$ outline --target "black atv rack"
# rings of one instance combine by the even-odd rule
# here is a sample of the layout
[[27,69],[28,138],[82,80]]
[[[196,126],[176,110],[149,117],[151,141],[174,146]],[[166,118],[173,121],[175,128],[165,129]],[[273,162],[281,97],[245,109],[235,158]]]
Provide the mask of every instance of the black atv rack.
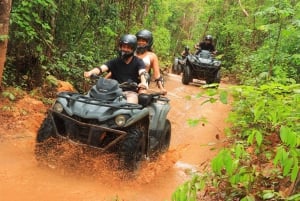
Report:
[[[109,128],[107,127],[94,124],[82,122],[75,119],[64,114],[60,113],[57,112],[51,109],[49,111],[51,115],[52,121],[55,129],[56,135],[64,139],[76,144],[92,147],[98,149],[102,151],[106,151],[117,143],[127,135],[127,132],[121,130]],[[102,146],[93,144],[93,132],[95,132],[96,131],[97,131],[103,134],[100,135],[104,135],[104,133],[108,132],[115,135],[115,139],[107,143],[103,144],[102,145]],[[77,137],[74,141],[73,137],[68,135],[67,132],[68,134],[68,129],[61,121],[58,129],[57,125],[53,122],[56,122],[57,118],[68,120],[69,122],[73,122],[73,129],[76,129],[77,131],[81,131]],[[61,133],[61,129],[63,130],[67,131],[66,133],[64,132]],[[64,128],[62,129],[62,125]],[[87,132],[83,132],[83,130],[85,131]]]

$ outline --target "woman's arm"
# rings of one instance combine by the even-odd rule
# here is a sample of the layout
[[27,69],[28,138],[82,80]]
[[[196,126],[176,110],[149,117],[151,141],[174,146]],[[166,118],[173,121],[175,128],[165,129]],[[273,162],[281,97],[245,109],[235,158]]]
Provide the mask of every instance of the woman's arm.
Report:
[[150,67],[153,68],[153,75],[159,89],[165,94],[167,93],[167,90],[164,88],[163,83],[163,78],[160,72],[160,69],[157,55],[154,53],[152,53],[150,59]]

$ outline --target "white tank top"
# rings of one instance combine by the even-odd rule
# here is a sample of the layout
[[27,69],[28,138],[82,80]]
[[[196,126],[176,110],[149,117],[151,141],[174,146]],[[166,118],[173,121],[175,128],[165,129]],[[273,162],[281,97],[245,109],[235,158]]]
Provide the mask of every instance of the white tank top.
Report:
[[150,57],[148,55],[144,57],[143,60],[145,64],[146,67],[149,67],[150,65]]

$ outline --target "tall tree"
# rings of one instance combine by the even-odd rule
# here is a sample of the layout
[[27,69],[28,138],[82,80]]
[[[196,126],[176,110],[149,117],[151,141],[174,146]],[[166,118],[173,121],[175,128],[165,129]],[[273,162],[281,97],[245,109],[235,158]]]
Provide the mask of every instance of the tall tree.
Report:
[[9,24],[9,19],[11,7],[12,0],[1,0],[0,3],[0,90],[1,88],[2,78],[4,67],[5,62],[6,58],[6,54],[8,38]]

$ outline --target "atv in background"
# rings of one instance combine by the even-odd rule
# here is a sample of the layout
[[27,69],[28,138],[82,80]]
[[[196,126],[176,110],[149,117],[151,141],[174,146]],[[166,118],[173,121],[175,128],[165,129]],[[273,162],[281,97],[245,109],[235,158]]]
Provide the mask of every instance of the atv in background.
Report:
[[174,62],[172,66],[172,71],[170,71],[174,74],[180,75],[182,73],[184,66],[185,65],[186,65],[187,56],[189,53],[189,48],[187,45],[184,50],[181,54],[181,57],[175,57]]
[[49,110],[47,115],[37,133],[35,153],[38,161],[42,161],[43,158],[55,148],[55,141],[59,142],[61,139],[70,140],[77,144],[94,148],[103,152],[116,153],[120,158],[123,165],[129,170],[136,170],[140,162],[147,157],[148,158],[168,150],[170,144],[171,134],[171,125],[167,117],[170,108],[169,99],[159,93],[138,94],[138,103],[129,103],[124,95],[123,90],[127,90],[131,88],[137,88],[137,84],[131,82],[119,84],[116,80],[98,77],[97,82],[89,91],[86,95],[70,92],[62,92],[58,94],[55,102]]
[[186,47],[183,54],[181,55],[186,55],[181,59],[177,58],[176,57],[172,70],[178,74],[182,73],[182,83],[186,85],[187,85],[195,79],[202,80],[206,81],[206,84],[219,83],[220,83],[221,77],[220,72],[221,66],[221,62],[213,57],[211,53],[210,52],[206,50],[202,50],[199,54],[195,55],[191,54],[188,47]]

